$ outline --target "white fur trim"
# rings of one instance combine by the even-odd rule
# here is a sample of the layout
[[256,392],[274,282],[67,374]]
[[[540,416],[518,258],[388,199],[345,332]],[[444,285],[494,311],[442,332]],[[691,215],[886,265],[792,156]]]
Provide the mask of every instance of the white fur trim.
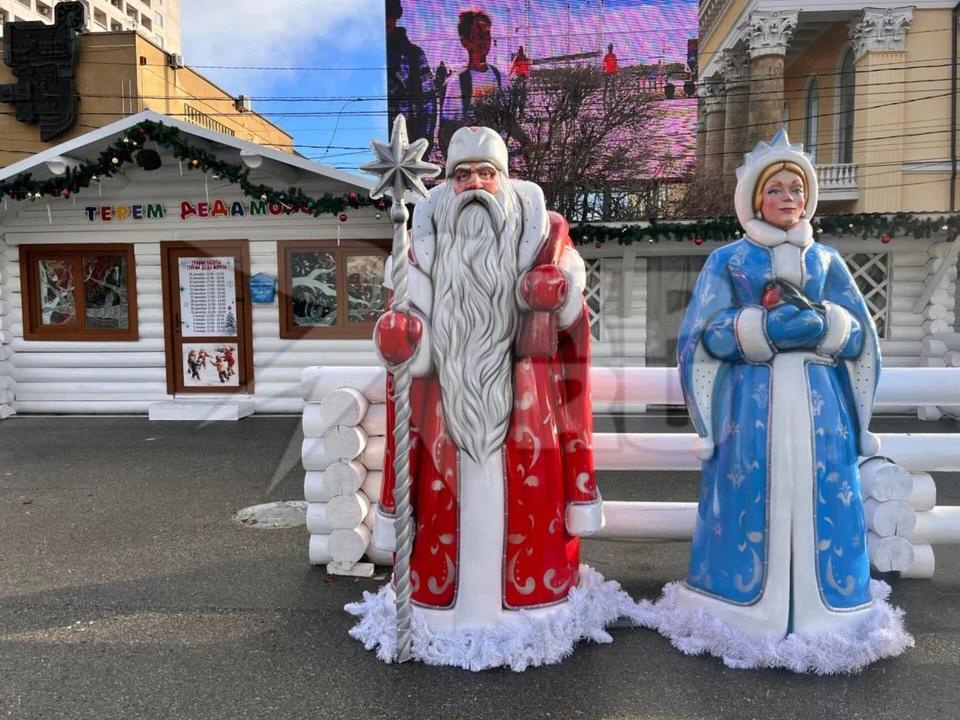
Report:
[[771,256],[774,277],[785,280],[798,287],[804,287],[803,254],[803,249],[788,242],[767,249]]
[[604,527],[605,519],[602,500],[598,495],[597,499],[589,503],[572,503],[567,505],[565,519],[567,532],[572,536],[581,537],[586,537],[596,534]]
[[863,457],[870,457],[876,455],[880,452],[881,442],[878,436],[864,429],[860,434],[860,452]]
[[802,219],[789,229],[784,230],[759,219],[750,219],[743,224],[747,237],[755,243],[769,248],[773,248],[786,243],[802,248],[808,247],[813,241],[813,231],[810,222],[806,219]]
[[522,229],[518,249],[518,263],[517,267],[520,274],[530,269],[541,249],[549,231],[549,219],[542,189],[536,184],[526,181],[510,180],[517,193],[522,211]]
[[392,273],[393,271],[393,259],[392,255],[389,255],[385,263],[383,286],[390,290],[394,289]]
[[[606,644],[614,639],[605,629],[620,617],[636,615],[637,606],[616,581],[608,581],[590,567],[581,564],[579,585],[571,590],[565,603],[544,609],[512,612],[494,626],[435,631],[428,626],[421,609],[414,606],[412,621],[412,656],[418,661],[430,665],[445,665],[476,671],[505,665],[518,672],[533,667],[558,663],[571,654],[577,641],[586,640]],[[376,593],[364,592],[362,601],[346,605],[345,610],[360,620],[349,632],[369,650],[376,650],[377,658],[387,663],[393,662],[396,654],[396,611],[393,589],[387,584]]]
[[[714,399],[714,392],[718,375],[726,363],[711,356],[706,348],[701,335],[697,342],[694,352],[692,375],[692,386],[689,390],[702,422],[697,432],[702,432],[702,436],[693,446],[694,453],[699,459],[698,448],[702,448],[705,453],[708,443],[710,448],[715,448],[715,441],[713,417]],[[712,449],[709,456],[712,457]]]
[[377,507],[372,540],[372,544],[378,549],[384,552],[395,552],[396,548],[395,521],[396,519],[394,515],[388,515],[382,512],[378,505]]
[[721,658],[726,666],[743,669],[764,668],[784,668],[796,672],[823,675],[859,672],[878,659],[898,656],[914,644],[914,638],[903,628],[903,611],[889,604],[890,585],[876,580],[870,582],[874,602],[866,616],[854,627],[814,633],[794,633],[785,637],[751,635],[701,609],[687,609],[679,605],[677,596],[682,587],[682,583],[671,583],[664,588],[663,595],[656,603],[642,600],[632,618],[637,625],[655,629],[670,640],[673,645],[687,655],[709,654]]
[[[432,317],[433,307],[433,282],[418,266],[411,264],[408,267],[408,293],[410,302],[427,317]],[[385,279],[383,285],[390,290],[394,289],[392,272],[393,268],[393,260],[392,255],[387,258],[385,266]]]
[[695,457],[703,462],[709,461],[712,458],[716,448],[714,441],[712,439],[704,437],[698,437],[694,442],[692,448],[692,452]]
[[580,318],[581,314],[584,310],[584,304],[582,290],[578,285],[574,277],[570,272],[563,270],[563,273],[567,281],[567,296],[564,304],[557,313],[557,320],[559,329],[563,330],[571,326]]
[[445,177],[450,178],[458,165],[467,162],[489,162],[496,166],[500,173],[507,175],[509,167],[507,146],[501,136],[495,131],[487,127],[462,127],[453,134],[450,140],[446,154],[447,158]]
[[[409,310],[409,314],[416,316],[421,320],[423,331],[417,349],[411,358],[409,367],[412,377],[419,378],[429,376],[433,369],[431,348],[432,350],[430,323],[423,314],[415,310]],[[379,362],[386,370],[393,372],[397,367],[387,362],[381,354],[376,342],[374,342],[374,351]]]
[[584,292],[586,288],[586,272],[585,263],[579,252],[572,248],[566,247],[562,253],[559,264],[561,268],[572,276],[580,293]]
[[432,270],[436,255],[436,239],[434,219],[434,212],[445,190],[445,184],[439,184],[430,189],[427,197],[418,201],[414,208],[411,232],[412,233],[411,250],[418,266],[428,275],[432,277]]
[[[537,184],[520,180],[506,179],[517,193],[522,213],[522,226],[518,249],[518,270],[521,274],[530,268],[542,246],[549,228],[549,221],[543,192]],[[434,219],[433,215],[442,193],[445,192],[445,183],[431,188],[428,197],[419,201],[414,208],[411,246],[416,263],[422,272],[432,279],[433,273],[433,266],[436,256],[436,240]]]
[[825,321],[827,330],[823,338],[817,347],[817,353],[831,357],[836,355],[847,345],[852,329],[852,320],[850,314],[845,308],[830,302],[823,302],[826,309]]
[[748,306],[738,312],[735,322],[735,333],[737,342],[745,359],[755,363],[764,363],[769,361],[774,357],[775,352],[766,335],[765,327],[766,319],[766,309],[754,306]]
[[805,206],[802,218],[809,220],[815,216],[818,200],[818,180],[811,156],[803,152],[802,143],[791,144],[785,131],[781,130],[774,137],[771,143],[761,142],[757,144],[754,150],[744,156],[744,164],[736,169],[737,183],[735,194],[735,208],[741,224],[746,231],[748,221],[757,219],[753,208],[753,194],[760,176],[767,167],[780,162],[791,162],[797,165],[803,170],[805,177]]

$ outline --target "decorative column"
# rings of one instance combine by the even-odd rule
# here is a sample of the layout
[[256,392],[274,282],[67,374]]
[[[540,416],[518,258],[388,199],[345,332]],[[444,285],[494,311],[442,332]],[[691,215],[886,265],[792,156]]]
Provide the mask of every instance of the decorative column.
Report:
[[743,155],[751,149],[748,143],[749,111],[750,107],[750,90],[749,59],[745,51],[733,50],[725,50],[722,55],[721,66],[725,80],[726,98],[723,161],[722,173],[725,183],[725,191],[732,198],[736,183],[735,170],[743,162]]
[[799,11],[758,12],[751,12],[747,20],[739,26],[738,30],[746,41],[750,63],[750,84],[749,127],[746,145],[751,148],[760,140],[770,140],[782,124],[784,97],[784,59],[790,40],[797,25]]
[[725,107],[722,78],[715,76],[700,85],[700,92],[703,99],[706,121],[704,172],[705,177],[718,177],[722,174],[723,168],[724,135],[725,119]]
[[906,82],[905,77],[906,56],[905,47],[906,31],[912,20],[913,7],[894,8],[866,8],[850,22],[849,33],[855,55],[856,85],[854,124],[854,160],[857,165],[857,182],[860,198],[856,209],[861,212],[894,212],[902,209],[902,166],[904,155]]

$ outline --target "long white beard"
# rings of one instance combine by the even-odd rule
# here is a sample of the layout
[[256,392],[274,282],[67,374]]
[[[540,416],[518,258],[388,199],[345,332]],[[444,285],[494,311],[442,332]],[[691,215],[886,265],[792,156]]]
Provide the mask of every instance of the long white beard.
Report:
[[458,447],[479,463],[503,445],[508,430],[513,400],[512,375],[512,348],[519,323],[519,311],[516,300],[519,204],[510,187],[503,207],[495,204],[498,199],[484,192],[465,192],[455,197],[451,190],[438,207],[437,257],[434,272],[433,342],[441,387],[444,418],[451,437]]

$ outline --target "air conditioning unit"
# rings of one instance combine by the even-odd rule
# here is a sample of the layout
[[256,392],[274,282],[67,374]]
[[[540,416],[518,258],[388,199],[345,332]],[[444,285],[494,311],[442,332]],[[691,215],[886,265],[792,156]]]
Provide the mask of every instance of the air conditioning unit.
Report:
[[251,99],[247,96],[243,95],[239,95],[235,101],[235,109],[239,112],[248,112],[252,111],[252,104]]
[[184,61],[182,55],[178,53],[170,53],[168,56],[169,67],[176,69],[185,67]]

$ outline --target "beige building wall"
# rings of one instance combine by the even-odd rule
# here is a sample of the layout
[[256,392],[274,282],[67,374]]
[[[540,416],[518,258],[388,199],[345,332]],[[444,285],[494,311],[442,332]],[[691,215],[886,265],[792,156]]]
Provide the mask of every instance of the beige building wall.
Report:
[[[86,30],[90,32],[116,32],[133,30],[171,52],[180,53],[181,47],[180,0],[80,0],[85,7]],[[54,7],[61,0],[0,0],[0,22],[20,20],[52,22],[54,17]]]
[[701,19],[708,9],[707,5],[718,4],[722,6],[729,2],[729,6],[723,9],[723,13],[710,28],[705,27],[701,21],[700,32],[699,56],[701,69],[706,67],[718,51],[725,37],[736,29],[736,25],[742,12],[751,0],[700,0],[700,7]]
[[807,136],[808,119],[806,109],[808,92],[815,77],[819,83],[819,116],[817,120],[817,164],[838,163],[836,141],[836,114],[838,107],[839,70],[842,54],[849,45],[846,23],[835,23],[812,45],[784,70],[784,95],[789,107],[788,133],[793,141],[804,141]]
[[[856,61],[854,162],[857,166],[858,201],[830,202],[829,211],[883,212],[942,212],[950,210],[950,104],[951,10],[914,10],[903,52],[868,52]],[[788,110],[788,129],[792,140],[806,142],[808,122],[806,116],[807,96],[813,77],[820,81],[819,103],[817,165],[839,163],[838,130],[840,68],[843,55],[850,45],[849,20],[834,22],[784,68],[784,100]],[[745,6],[745,0],[733,1],[702,48],[704,66],[728,33],[735,32],[734,23]],[[955,204],[960,208],[960,179]]]
[[[145,109],[149,109],[253,142],[293,153],[293,137],[254,112],[237,111],[234,97],[189,68],[175,69],[169,66],[167,52],[133,32],[85,34],[80,37],[81,49],[77,78],[80,101],[78,121],[73,127],[49,143],[39,141],[39,125],[18,122],[12,114],[13,106],[6,106],[0,116],[0,167],[6,166],[66,141]],[[16,81],[9,67],[0,64],[0,85]]]

